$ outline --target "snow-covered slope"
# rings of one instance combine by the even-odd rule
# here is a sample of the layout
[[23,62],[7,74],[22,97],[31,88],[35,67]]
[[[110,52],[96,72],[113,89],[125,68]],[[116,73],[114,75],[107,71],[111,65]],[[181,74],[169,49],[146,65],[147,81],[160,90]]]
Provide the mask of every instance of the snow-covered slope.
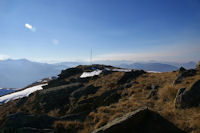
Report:
[[83,74],[79,77],[81,78],[92,77],[96,75],[98,75],[103,71],[101,70],[94,70],[96,71],[88,72],[83,72]]
[[31,87],[30,87],[26,89],[19,91],[6,95],[5,95],[1,97],[0,98],[0,104],[5,103],[7,103],[9,101],[25,97],[29,96],[30,94],[38,90],[44,89],[41,87],[48,84],[40,84],[42,85],[38,85]]

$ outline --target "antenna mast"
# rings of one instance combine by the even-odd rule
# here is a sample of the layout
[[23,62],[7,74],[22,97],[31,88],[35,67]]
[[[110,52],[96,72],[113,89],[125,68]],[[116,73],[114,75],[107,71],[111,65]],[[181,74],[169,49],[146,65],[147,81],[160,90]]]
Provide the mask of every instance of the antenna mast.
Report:
[[90,65],[92,65],[92,49],[91,47],[90,59]]

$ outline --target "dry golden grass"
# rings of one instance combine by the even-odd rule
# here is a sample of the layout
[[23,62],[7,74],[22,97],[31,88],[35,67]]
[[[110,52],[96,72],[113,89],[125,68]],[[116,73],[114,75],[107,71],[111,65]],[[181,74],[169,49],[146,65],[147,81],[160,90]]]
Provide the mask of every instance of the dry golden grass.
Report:
[[55,110],[51,110],[48,114],[49,116],[54,117],[59,117],[60,116],[59,113],[60,109],[53,109]]
[[96,129],[105,125],[106,125],[106,124],[108,121],[108,119],[101,119],[95,126],[94,128]]
[[95,127],[95,129],[100,127],[104,125],[109,121],[109,117],[108,113],[103,112],[97,113],[92,112],[88,115],[88,119],[92,125],[93,124],[95,123],[94,129]]
[[[95,129],[100,127],[111,121],[116,118],[122,116],[127,113],[136,110],[137,108],[146,106],[151,109],[161,114],[165,118],[176,125],[178,127],[190,133],[200,133],[200,108],[182,109],[176,109],[174,105],[174,101],[176,94],[179,89],[184,87],[187,88],[198,79],[200,79],[200,75],[196,75],[191,77],[187,77],[184,81],[177,85],[173,85],[173,83],[176,78],[177,72],[168,72],[166,73],[147,73],[141,76],[137,79],[135,84],[128,88],[123,88],[121,95],[121,99],[116,103],[114,103],[108,106],[102,106],[98,108],[93,112],[91,112],[83,123],[75,121],[59,121],[54,123],[53,127],[60,130],[59,131],[67,132],[75,131],[79,133],[88,133]],[[96,94],[89,95],[88,97],[99,96],[107,90],[115,89],[118,85],[117,86],[117,81],[123,76],[124,72],[113,72],[112,74],[104,75],[100,75],[100,77],[96,79],[91,80],[90,82],[86,83],[86,85],[92,85],[96,87],[100,86],[101,87]],[[151,90],[148,90],[147,87],[153,85],[159,85],[157,96],[158,94],[158,99],[146,99]],[[57,110],[52,110],[48,115],[52,116],[56,116],[59,111]],[[79,100],[84,99],[83,97]]]
[[[97,128],[114,119],[121,116],[126,113],[133,111],[140,107],[146,106],[155,111],[161,114],[162,116],[170,121],[180,128],[190,133],[199,133],[200,129],[200,109],[195,108],[189,109],[176,109],[174,105],[174,100],[177,92],[179,88],[186,87],[186,88],[190,86],[196,79],[200,79],[200,75],[198,75],[191,77],[186,78],[181,84],[173,85],[173,81],[175,80],[177,73],[178,72],[173,72],[169,73],[148,73],[141,76],[137,79],[138,84],[134,84],[132,87],[125,89],[121,93],[123,97],[116,103],[112,104],[108,106],[99,107],[96,112],[93,112],[89,114],[87,121],[88,122],[96,128]],[[159,85],[158,92],[158,100],[151,99],[147,99],[146,96],[149,94],[150,90],[147,90],[146,87],[152,85],[152,84]]]
[[172,84],[168,84],[166,85],[162,88],[160,88],[158,93],[159,95],[160,100],[167,101],[173,101],[175,99],[178,89]]
[[83,130],[78,131],[77,133],[90,133],[91,132],[91,128],[89,126],[85,126]]
[[55,130],[55,132],[62,133],[66,132],[71,133],[77,132],[79,130],[83,128],[83,123],[76,121],[56,121],[53,125],[53,126]]

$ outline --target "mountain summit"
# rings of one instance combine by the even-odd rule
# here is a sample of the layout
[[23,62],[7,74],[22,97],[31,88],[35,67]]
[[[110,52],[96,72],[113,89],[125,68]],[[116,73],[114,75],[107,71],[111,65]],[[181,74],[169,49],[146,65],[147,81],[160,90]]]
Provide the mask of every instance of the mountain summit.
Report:
[[199,119],[199,110],[198,105],[200,104],[199,95],[200,97],[199,88],[200,72],[196,69],[189,69],[181,68],[177,71],[160,73],[152,72],[148,72],[143,70],[129,69],[125,69],[104,65],[82,65],[64,70],[59,74],[57,78],[48,81],[46,85],[38,89],[37,86],[30,87],[20,92],[9,94],[6,97],[15,95],[19,93],[26,92],[31,89],[32,92],[22,98],[22,97],[15,98],[0,106],[0,122],[1,132],[42,132],[46,133],[48,132],[63,133],[67,132],[72,133],[103,133],[128,132],[133,133],[137,132],[146,133],[166,133],[170,132],[175,133],[196,132],[200,132]]

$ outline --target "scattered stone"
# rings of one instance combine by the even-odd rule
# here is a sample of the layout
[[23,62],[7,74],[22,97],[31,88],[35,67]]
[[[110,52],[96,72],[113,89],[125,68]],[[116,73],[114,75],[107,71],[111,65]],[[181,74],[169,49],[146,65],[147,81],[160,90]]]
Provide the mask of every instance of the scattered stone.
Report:
[[147,97],[147,99],[148,99],[152,98],[156,100],[157,98],[158,100],[158,95],[157,94],[158,90],[157,89],[153,89],[153,91],[152,89]]
[[154,84],[151,85],[146,87],[146,89],[151,90],[147,97],[147,99],[148,99],[152,98],[156,100],[157,98],[158,100],[158,93],[157,95],[159,86]]
[[147,86],[146,89],[148,90],[152,90],[152,86],[150,85],[151,86]]
[[160,87],[157,85],[153,84],[146,87],[147,90],[151,90],[158,89]]
[[152,89],[158,89],[159,87],[159,85],[157,85],[153,84],[152,87]]
[[126,85],[125,88],[129,88],[134,84],[130,83]]

